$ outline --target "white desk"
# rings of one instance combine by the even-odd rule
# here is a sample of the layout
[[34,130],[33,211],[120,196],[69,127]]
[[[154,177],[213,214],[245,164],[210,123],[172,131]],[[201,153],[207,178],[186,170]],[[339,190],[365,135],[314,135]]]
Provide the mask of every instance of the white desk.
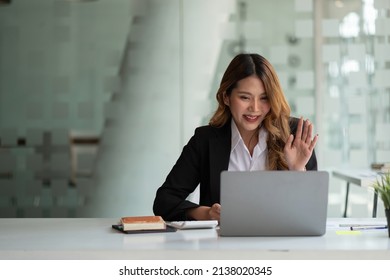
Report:
[[[350,185],[351,183],[359,187],[364,187],[368,188],[373,184],[378,177],[378,173],[368,169],[363,170],[343,170],[333,171],[333,175],[338,178],[346,181],[347,185],[346,186],[346,193],[344,210],[343,217],[347,217],[348,198],[349,194]],[[377,212],[377,205],[378,195],[375,191],[374,195],[373,208],[372,217],[376,218]]]
[[[328,227],[327,232],[324,236],[316,237],[219,237],[216,229],[198,230],[184,230],[175,232],[144,234],[125,234],[114,230],[110,227],[118,219],[86,219],[82,218],[72,219],[0,219],[0,259],[147,259],[390,259],[390,241],[387,230],[377,230],[361,231],[359,235],[338,234],[335,228]],[[340,219],[328,219],[328,224],[349,223],[368,223],[377,222],[386,223],[385,219]]]

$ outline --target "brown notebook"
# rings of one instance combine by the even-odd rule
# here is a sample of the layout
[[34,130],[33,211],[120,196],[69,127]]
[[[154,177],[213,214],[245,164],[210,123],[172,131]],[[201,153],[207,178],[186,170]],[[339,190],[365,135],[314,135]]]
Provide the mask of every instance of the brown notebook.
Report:
[[162,230],[166,229],[166,225],[164,220],[163,220],[161,216],[133,216],[129,217],[122,217],[119,223],[123,226],[123,230],[127,231],[132,230]]
[[112,225],[112,228],[119,231],[123,233],[130,234],[134,234],[151,233],[155,233],[170,232],[174,232],[178,230],[174,227],[168,226],[164,229],[160,229],[156,230],[157,229],[149,230],[124,230],[122,225],[118,224],[114,225]]
[[176,231],[176,229],[172,227],[166,225],[165,221],[159,216],[132,216],[130,217],[123,217],[120,219],[120,223],[116,225],[112,225],[112,229],[113,228],[122,232],[127,233],[138,233],[169,232]]

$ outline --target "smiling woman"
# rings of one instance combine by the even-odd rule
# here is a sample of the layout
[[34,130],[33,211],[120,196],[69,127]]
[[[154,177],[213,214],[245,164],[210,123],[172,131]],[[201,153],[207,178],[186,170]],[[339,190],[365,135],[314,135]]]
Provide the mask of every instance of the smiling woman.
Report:
[[[239,54],[231,61],[222,78],[216,97],[218,101],[218,107],[211,119],[209,125],[197,128],[194,135],[183,149],[182,153],[161,187],[158,189],[154,203],[154,214],[162,216],[166,220],[219,220],[221,211],[220,200],[220,175],[223,170],[241,171],[270,170],[317,170],[317,163],[314,151],[318,136],[312,137],[313,125],[308,121],[290,117],[290,109],[282,90],[276,72],[270,63],[262,56],[258,54]],[[188,195],[200,184],[200,203],[196,204],[187,200]]]
[[226,106],[228,106],[237,126],[237,128],[245,144],[252,156],[254,146],[258,141],[258,133],[255,133],[261,128],[259,127],[270,110],[270,106],[267,95],[265,92],[264,86],[261,80],[256,75],[252,75],[239,81],[236,88],[228,95],[224,92],[224,102]]

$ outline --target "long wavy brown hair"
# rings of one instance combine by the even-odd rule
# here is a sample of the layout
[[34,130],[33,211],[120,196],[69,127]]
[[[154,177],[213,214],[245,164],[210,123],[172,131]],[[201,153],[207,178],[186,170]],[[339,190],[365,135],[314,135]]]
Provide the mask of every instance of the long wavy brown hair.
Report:
[[267,170],[287,170],[288,166],[285,159],[283,151],[286,142],[290,134],[289,117],[290,119],[290,108],[282,90],[278,77],[272,65],[262,56],[258,54],[238,54],[229,64],[223,76],[218,90],[216,96],[218,103],[218,108],[210,120],[209,125],[216,127],[221,127],[231,120],[232,115],[229,108],[224,102],[224,92],[228,97],[239,81],[249,76],[257,75],[264,85],[271,108],[269,112],[263,121],[262,125],[268,132],[267,147],[268,151]]

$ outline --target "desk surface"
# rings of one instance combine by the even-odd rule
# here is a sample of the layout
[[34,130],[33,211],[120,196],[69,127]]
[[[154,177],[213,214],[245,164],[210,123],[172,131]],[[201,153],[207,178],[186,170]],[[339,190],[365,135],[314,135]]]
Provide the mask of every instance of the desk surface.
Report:
[[219,237],[216,229],[188,230],[183,230],[175,232],[143,234],[124,234],[112,229],[111,225],[118,221],[114,219],[87,219],[83,218],[69,219],[30,219],[0,219],[0,259],[308,259],[390,259],[390,239],[386,230],[367,230],[355,235],[347,234],[341,234],[335,226],[341,223],[386,223],[385,219],[329,219],[326,235],[318,237]]
[[370,187],[375,182],[377,178],[380,178],[377,171],[375,171],[368,169],[352,169],[348,170],[335,170],[332,172],[334,176],[338,178],[354,184],[361,187]]

